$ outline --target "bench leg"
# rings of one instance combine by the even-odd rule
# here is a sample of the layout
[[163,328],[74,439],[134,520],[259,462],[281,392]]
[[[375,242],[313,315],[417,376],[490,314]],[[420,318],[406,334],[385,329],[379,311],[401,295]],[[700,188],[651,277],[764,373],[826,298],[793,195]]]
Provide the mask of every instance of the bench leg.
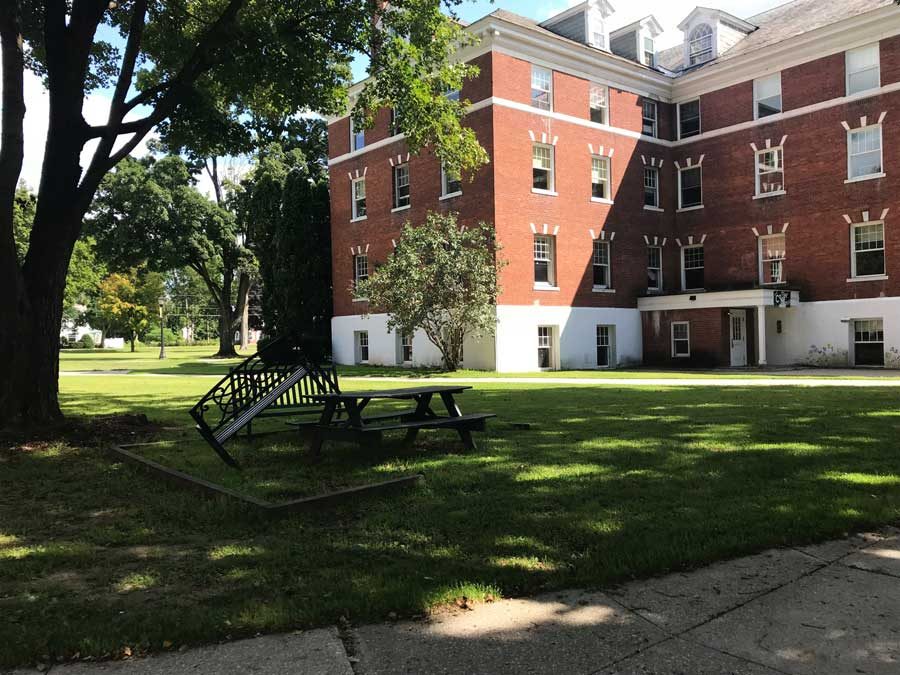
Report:
[[406,445],[412,445],[416,440],[418,436],[419,429],[412,428],[407,430],[403,442]]
[[478,449],[470,430],[459,428],[458,431],[460,437],[466,449],[470,451],[474,451]]

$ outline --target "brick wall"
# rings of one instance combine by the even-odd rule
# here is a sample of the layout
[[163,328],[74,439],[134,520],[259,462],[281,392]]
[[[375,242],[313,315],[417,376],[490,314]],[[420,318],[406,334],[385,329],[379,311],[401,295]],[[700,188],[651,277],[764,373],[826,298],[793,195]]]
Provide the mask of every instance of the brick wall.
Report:
[[[642,313],[644,364],[649,365],[710,367],[729,365],[730,353],[728,347],[730,337],[728,323],[727,310],[715,308],[680,311],[655,311]],[[690,325],[690,358],[672,357],[671,324],[680,321],[687,321]]]

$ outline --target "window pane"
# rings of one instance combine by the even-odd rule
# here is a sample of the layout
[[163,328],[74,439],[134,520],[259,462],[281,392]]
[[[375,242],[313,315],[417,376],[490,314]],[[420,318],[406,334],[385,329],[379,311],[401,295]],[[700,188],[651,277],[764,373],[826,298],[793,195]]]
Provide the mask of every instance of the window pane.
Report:
[[882,223],[873,223],[875,224],[861,225],[856,227],[854,231],[855,251],[863,251],[884,248],[884,227]]
[[701,169],[697,167],[695,168],[682,170],[680,173],[681,185],[681,207],[688,207],[702,205]]
[[644,172],[644,204],[648,206],[658,207],[658,169],[651,167],[645,167]]
[[679,130],[681,138],[692,136],[700,133],[700,100],[679,104],[679,119],[680,123]]
[[552,82],[552,72],[548,69],[537,66],[532,66],[531,89],[532,105],[541,109],[550,110],[552,106],[551,92]]
[[856,73],[851,73],[848,78],[848,94],[858,93],[879,87],[880,72],[878,68],[873,68]]
[[533,145],[533,187],[537,189],[552,190],[553,186],[552,178],[553,160],[552,150],[549,146],[537,145]]

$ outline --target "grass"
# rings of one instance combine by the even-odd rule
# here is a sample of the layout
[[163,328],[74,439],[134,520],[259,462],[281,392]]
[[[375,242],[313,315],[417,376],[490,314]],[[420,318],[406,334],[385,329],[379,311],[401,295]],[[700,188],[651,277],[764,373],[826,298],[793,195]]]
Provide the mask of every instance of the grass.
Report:
[[[462,370],[450,374],[435,368],[421,368],[413,369],[396,366],[339,366],[339,372],[342,377],[384,378],[388,377],[482,379],[494,377],[515,378],[618,379],[714,379],[726,377],[730,379],[766,378],[775,375],[790,378],[812,379],[846,377],[843,372],[836,374],[823,369],[812,376],[807,369],[800,377],[788,371],[693,370],[663,370],[646,368],[624,368],[609,370],[589,370],[543,371],[527,373],[499,373],[491,371]],[[60,371],[72,373],[106,371],[126,371],[137,374],[187,375],[223,375],[253,351],[237,359],[216,359],[212,357],[215,351],[215,346],[175,347],[167,348],[167,360],[158,360],[158,348],[151,345],[139,345],[137,352],[114,350],[63,350],[60,359]],[[898,371],[876,371],[887,379],[900,378]],[[863,376],[868,371],[858,371]]]
[[[457,440],[443,432],[426,432],[411,450],[392,444],[362,450],[350,445],[326,445],[324,462],[310,467],[291,435],[236,446],[248,469],[239,475],[226,468],[195,438],[185,411],[211,383],[206,377],[64,376],[60,390],[67,414],[145,413],[165,425],[164,443],[146,452],[197,474],[261,496],[291,496],[408,473],[424,472],[426,485],[387,498],[362,500],[337,508],[270,523],[224,502],[208,502],[116,463],[100,449],[53,442],[0,450],[0,668],[46,659],[121,655],[125,646],[136,653],[232,637],[330,624],[343,616],[356,623],[419,614],[457,597],[515,596],[561,587],[606,585],[783,545],[815,541],[900,519],[900,391],[893,389],[732,388],[548,386],[482,383],[459,399],[464,411],[497,412],[476,453],[457,454]],[[513,429],[515,422],[533,423],[531,429]]]

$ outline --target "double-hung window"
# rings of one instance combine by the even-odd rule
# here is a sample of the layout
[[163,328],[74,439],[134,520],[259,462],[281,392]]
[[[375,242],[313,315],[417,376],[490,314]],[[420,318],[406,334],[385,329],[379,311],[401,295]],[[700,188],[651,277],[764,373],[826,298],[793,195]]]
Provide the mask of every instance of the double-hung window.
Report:
[[404,333],[400,335],[400,355],[401,363],[406,364],[411,364],[413,361],[413,336]]
[[854,366],[884,366],[884,338],[883,319],[875,319],[855,320],[853,324],[854,340]]
[[534,271],[534,280],[535,286],[550,287],[555,286],[555,254],[554,237],[546,235],[535,235],[533,245]]
[[600,124],[608,124],[608,89],[606,86],[597,84],[590,84],[590,99],[589,103],[590,121]]
[[552,70],[536,65],[532,65],[531,78],[531,105],[542,110],[552,110]]
[[447,197],[460,195],[462,192],[460,173],[457,171],[442,165],[442,197]]
[[592,199],[607,200],[610,198],[611,192],[609,188],[609,158],[600,156],[592,156],[592,173],[591,177],[592,187]]
[[882,156],[882,125],[872,125],[848,131],[848,180],[860,179],[871,176],[876,177],[882,175],[883,171]]
[[876,277],[885,275],[886,271],[885,262],[885,247],[884,222],[874,222],[854,225],[852,229],[852,243],[851,274],[852,278]]
[[784,265],[786,254],[786,236],[782,233],[759,237],[760,277],[760,283],[764,285],[769,284],[780,284],[786,281]]
[[359,331],[355,333],[356,341],[356,364],[367,364],[369,361],[369,340],[368,331]]
[[597,368],[608,368],[614,366],[614,343],[615,327],[610,325],[596,325]]
[[540,144],[533,144],[533,189],[548,192],[552,192],[555,186],[554,173],[554,147],[550,145]]
[[461,93],[459,89],[450,89],[443,95],[449,100],[458,102],[460,99],[460,95]]
[[352,220],[360,220],[366,218],[366,179],[363,177],[355,179],[351,182],[352,202]]
[[705,288],[705,277],[704,272],[705,262],[704,249],[702,244],[682,247],[682,290],[699,290]]
[[879,43],[875,43],[847,51],[845,59],[846,75],[846,92],[848,96],[857,93],[874,89],[880,87],[880,66]]
[[593,285],[594,289],[607,289],[611,287],[610,278],[610,246],[608,242],[600,240],[594,240],[593,245],[592,267],[593,269]]
[[643,99],[642,104],[642,134],[648,136],[657,137],[657,105],[655,101]]
[[400,114],[398,108],[391,108],[390,110],[389,131],[391,136],[397,135],[401,133],[400,124]]
[[647,283],[648,291],[657,292],[663,290],[662,271],[662,247],[655,245],[648,246]]
[[351,115],[350,121],[351,151],[362,150],[365,146],[365,130],[362,128],[358,128]]
[[760,196],[784,192],[783,147],[761,149],[754,154],[755,156],[756,195]]
[[686,321],[679,321],[671,323],[671,329],[672,355],[675,358],[690,358],[690,324]]
[[692,166],[679,169],[679,208],[686,209],[703,205],[702,192],[702,168],[699,166]]
[[653,39],[648,37],[643,38],[643,54],[644,64],[652,68],[655,67],[655,47]]
[[538,326],[538,368],[544,370],[554,369],[554,343],[553,345],[554,330],[552,326]]
[[361,282],[367,280],[369,275],[368,264],[368,258],[367,254],[354,255],[354,282],[356,286]]
[[410,207],[410,185],[409,164],[401,164],[393,167],[393,206],[394,210],[406,208]]
[[659,208],[659,172],[657,167],[645,167],[643,171],[644,189],[644,205],[648,207],[655,208]]
[[700,99],[696,100],[680,103],[677,108],[679,127],[679,138],[685,138],[697,135],[701,133]]
[[764,117],[782,112],[781,73],[780,72],[761,78],[755,79],[753,83],[754,91],[754,115],[755,119],[760,119]]

